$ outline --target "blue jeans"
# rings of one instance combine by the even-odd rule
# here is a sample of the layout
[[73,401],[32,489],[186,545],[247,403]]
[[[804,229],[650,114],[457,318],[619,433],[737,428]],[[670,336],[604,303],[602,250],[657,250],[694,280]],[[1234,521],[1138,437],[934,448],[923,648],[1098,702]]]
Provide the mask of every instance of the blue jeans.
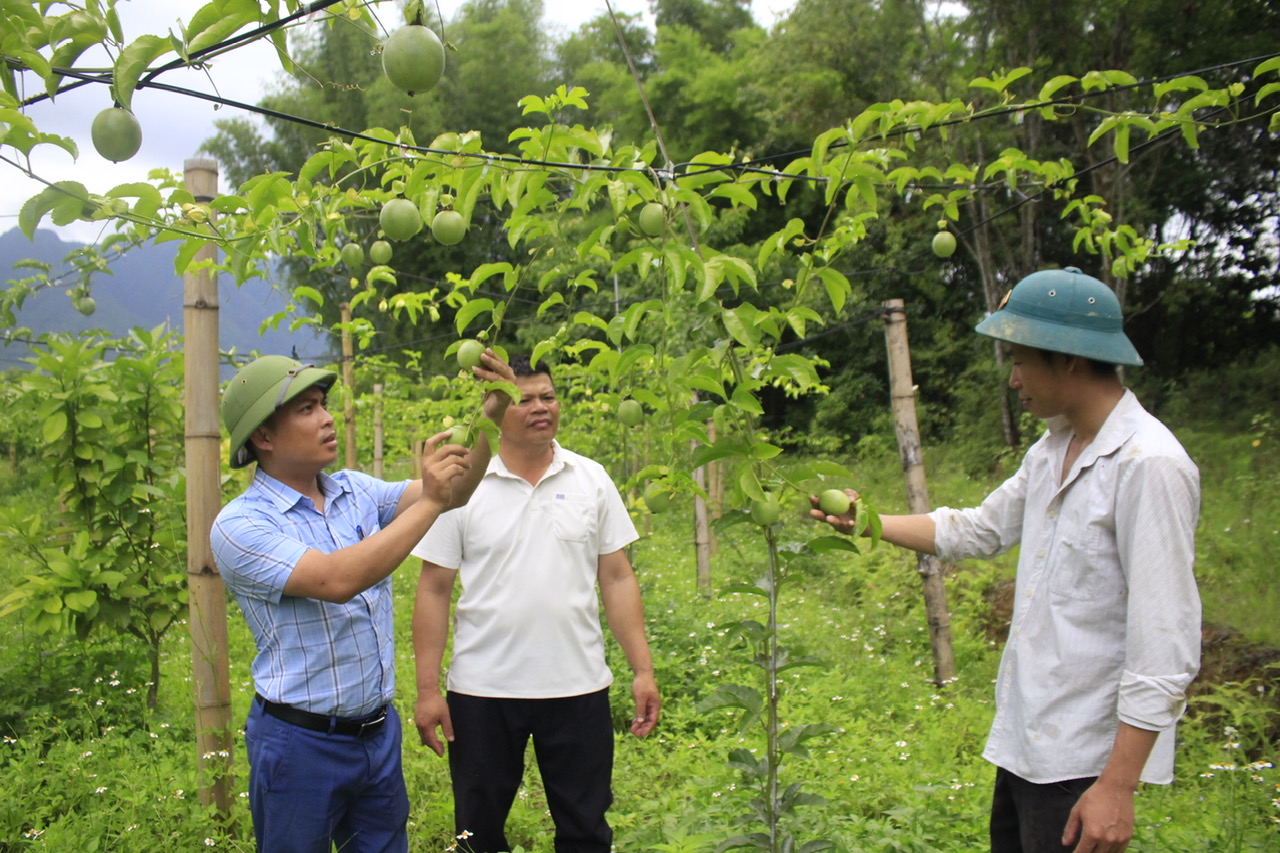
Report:
[[311,731],[265,714],[256,700],[251,708],[246,725],[246,746],[250,766],[249,799],[258,853],[331,853],[332,844],[345,853],[408,853],[407,824],[409,806],[401,762],[401,720],[393,708],[388,708],[386,723],[374,733],[364,736],[328,734]]

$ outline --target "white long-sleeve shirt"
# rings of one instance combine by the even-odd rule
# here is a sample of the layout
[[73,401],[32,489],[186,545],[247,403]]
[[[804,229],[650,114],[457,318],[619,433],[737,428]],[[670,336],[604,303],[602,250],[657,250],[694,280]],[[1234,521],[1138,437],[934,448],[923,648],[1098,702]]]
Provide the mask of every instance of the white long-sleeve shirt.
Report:
[[1199,472],[1174,436],[1127,391],[1061,483],[1062,462],[1073,433],[1062,418],[1048,420],[1048,432],[1026,453],[1020,470],[974,509],[935,509],[936,551],[945,560],[996,556],[1020,544],[1014,611],[996,685],[996,712],[983,757],[1033,783],[1047,783],[1099,775],[1107,761],[1120,722],[1161,733],[1143,771],[1142,781],[1166,784],[1172,781],[1175,724],[1185,709],[1187,688],[1199,669],[1201,605],[1193,572],[1195,531],[1200,505]]

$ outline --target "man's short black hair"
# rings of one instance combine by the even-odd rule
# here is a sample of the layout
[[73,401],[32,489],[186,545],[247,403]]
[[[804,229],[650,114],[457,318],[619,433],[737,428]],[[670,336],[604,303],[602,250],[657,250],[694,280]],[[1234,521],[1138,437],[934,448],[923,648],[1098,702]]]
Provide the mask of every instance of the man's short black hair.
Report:
[[512,356],[509,363],[516,377],[526,377],[543,374],[553,379],[549,362],[544,359],[539,361],[536,367],[532,365],[529,356],[521,354]]
[[1113,363],[1103,361],[1082,356],[1077,356],[1061,352],[1031,348],[1040,353],[1046,362],[1051,362],[1055,359],[1079,358],[1091,375],[1097,378],[1111,378],[1117,375],[1119,366]]

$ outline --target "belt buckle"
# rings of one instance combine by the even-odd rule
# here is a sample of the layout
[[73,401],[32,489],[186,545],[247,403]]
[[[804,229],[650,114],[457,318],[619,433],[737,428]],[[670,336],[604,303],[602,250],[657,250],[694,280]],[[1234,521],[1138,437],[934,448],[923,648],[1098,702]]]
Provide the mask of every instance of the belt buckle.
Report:
[[381,715],[374,719],[366,721],[361,723],[356,736],[361,737],[365,735],[366,730],[380,726],[386,721],[387,716],[385,710]]

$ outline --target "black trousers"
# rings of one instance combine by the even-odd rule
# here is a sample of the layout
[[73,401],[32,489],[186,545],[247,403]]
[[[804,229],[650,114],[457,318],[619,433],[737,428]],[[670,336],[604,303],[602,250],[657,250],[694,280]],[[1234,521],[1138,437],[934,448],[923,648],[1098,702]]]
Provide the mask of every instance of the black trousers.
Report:
[[517,699],[478,697],[451,692],[447,696],[455,738],[447,747],[455,802],[455,824],[461,850],[489,853],[511,850],[503,829],[523,776],[526,745],[531,738],[555,827],[555,853],[609,853],[613,835],[604,815],[612,801],[611,781],[614,741],[607,689],[589,695],[546,699]]
[[1061,840],[1071,810],[1084,792],[1097,780],[1091,777],[1044,784],[1029,782],[998,766],[996,775],[990,822],[991,853],[1071,853],[1075,845],[1063,846]]

